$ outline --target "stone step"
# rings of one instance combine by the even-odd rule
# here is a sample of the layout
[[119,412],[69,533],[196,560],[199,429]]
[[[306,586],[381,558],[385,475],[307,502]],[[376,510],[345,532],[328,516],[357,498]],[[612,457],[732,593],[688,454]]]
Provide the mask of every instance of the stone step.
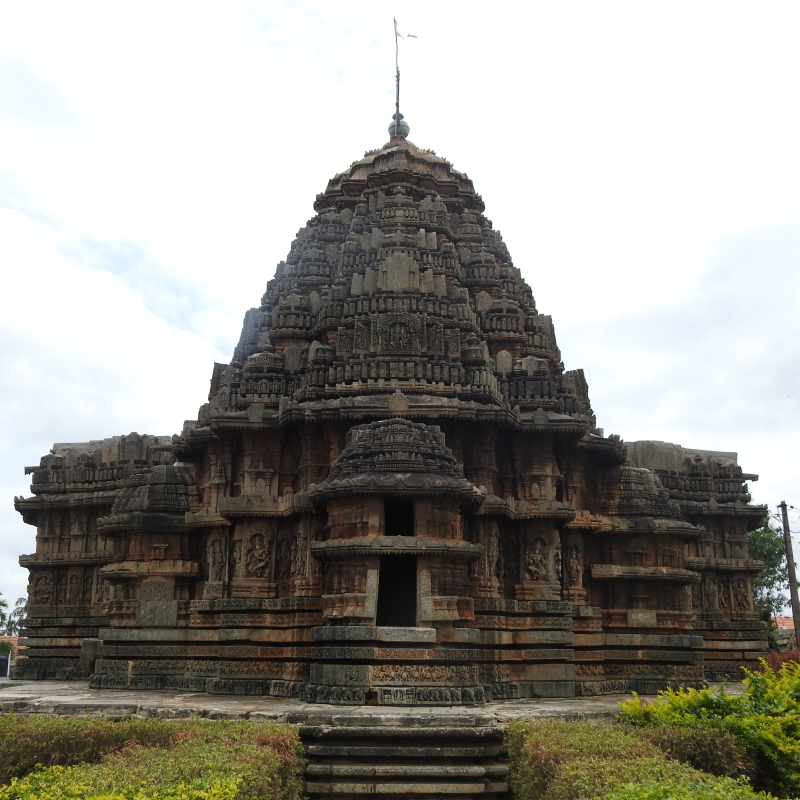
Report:
[[395,726],[377,727],[352,725],[348,726],[330,725],[299,725],[300,737],[367,737],[371,738],[380,737],[411,737],[417,739],[440,739],[444,737],[451,739],[501,739],[502,735],[495,726],[471,727],[453,727],[445,726],[415,727],[412,722],[405,726]]
[[455,795],[467,797],[478,795],[505,793],[508,789],[506,782],[479,782],[437,783],[433,785],[429,782],[397,782],[374,782],[355,783],[347,782],[306,782],[306,793],[312,795],[396,795],[428,796]]
[[394,763],[389,765],[385,764],[325,764],[311,763],[307,765],[306,774],[315,776],[346,777],[369,777],[374,776],[383,778],[397,776],[412,778],[435,777],[505,777],[508,773],[507,764],[493,763],[484,765],[472,764],[455,765]]
[[463,747],[459,746],[447,747],[445,744],[425,747],[414,747],[351,745],[342,745],[314,744],[307,747],[307,755],[317,757],[338,758],[372,758],[381,757],[390,760],[397,758],[418,758],[422,757],[437,758],[476,758],[497,756],[502,752],[501,744],[475,747]]
[[503,751],[502,730],[495,725],[448,725],[449,720],[438,715],[416,720],[412,714],[400,719],[385,720],[390,724],[374,724],[361,720],[348,720],[348,725],[328,724],[334,720],[318,720],[327,724],[315,724],[312,718],[299,726],[309,761],[306,770],[306,793],[314,800],[361,800],[365,795],[386,800],[405,797],[424,800],[446,797],[450,800],[502,800],[508,796],[508,766],[497,759]]

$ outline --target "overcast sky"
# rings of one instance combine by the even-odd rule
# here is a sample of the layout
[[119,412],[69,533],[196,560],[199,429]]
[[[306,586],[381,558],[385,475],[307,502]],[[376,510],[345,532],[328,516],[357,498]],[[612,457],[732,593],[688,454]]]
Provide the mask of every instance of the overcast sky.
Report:
[[584,367],[599,425],[627,440],[659,439],[699,448],[737,451],[744,470],[761,474],[752,498],[774,510],[781,498],[800,507],[800,322],[797,311],[800,294],[800,3],[713,2],[378,2],[49,2],[0,0],[0,368],[0,592],[11,601],[24,592],[27,573],[16,564],[17,554],[33,552],[35,531],[12,510],[13,495],[31,494],[22,467],[37,463],[53,444],[128,433],[173,434],[206,398],[213,361],[229,361],[245,309],[258,304],[265,286],[330,177],[387,140],[395,90],[392,15],[415,38],[401,42],[402,107],[417,145],[435,150],[472,178],[544,313],[552,314],[567,369]]

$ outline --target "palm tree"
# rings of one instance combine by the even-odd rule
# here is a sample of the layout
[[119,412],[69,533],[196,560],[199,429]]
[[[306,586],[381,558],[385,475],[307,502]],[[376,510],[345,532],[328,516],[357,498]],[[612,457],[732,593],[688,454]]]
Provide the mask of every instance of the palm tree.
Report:
[[7,617],[6,610],[8,607],[7,601],[2,597],[2,593],[0,593],[0,633],[5,629]]
[[21,597],[16,600],[14,609],[8,615],[5,625],[5,634],[14,636],[18,635],[22,624],[27,614],[27,597]]

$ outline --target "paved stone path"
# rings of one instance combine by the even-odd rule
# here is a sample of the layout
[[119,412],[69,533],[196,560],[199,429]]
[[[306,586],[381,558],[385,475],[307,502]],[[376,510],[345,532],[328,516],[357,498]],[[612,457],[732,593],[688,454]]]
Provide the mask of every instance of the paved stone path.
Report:
[[[608,695],[600,697],[571,699],[530,699],[495,702],[483,705],[442,707],[438,706],[397,707],[393,706],[336,706],[306,703],[292,699],[254,696],[217,696],[200,693],[186,693],[89,689],[86,681],[20,681],[0,678],[0,713],[7,712],[86,716],[121,716],[135,714],[148,717],[183,718],[195,715],[212,719],[245,719],[303,724],[347,725],[372,724],[419,726],[435,723],[440,726],[443,713],[452,725],[502,725],[517,719],[552,717],[595,718],[611,717],[617,713],[618,705],[627,695]],[[727,690],[734,694],[742,690],[742,684],[728,684]]]

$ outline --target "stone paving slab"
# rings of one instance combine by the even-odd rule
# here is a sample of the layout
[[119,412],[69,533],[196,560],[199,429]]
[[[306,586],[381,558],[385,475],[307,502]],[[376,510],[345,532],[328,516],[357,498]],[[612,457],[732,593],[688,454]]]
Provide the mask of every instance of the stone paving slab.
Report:
[[[512,720],[553,717],[576,718],[611,718],[618,712],[618,703],[630,695],[608,695],[597,697],[569,699],[524,699],[492,702],[484,705],[443,707],[439,706],[337,706],[307,703],[292,699],[257,696],[218,696],[199,693],[88,689],[88,681],[18,681],[0,677],[0,712],[37,713],[65,716],[98,716],[117,717],[131,715],[179,719],[197,716],[212,719],[244,719],[330,726],[419,726],[441,727],[446,716],[446,725],[455,727],[504,725]],[[738,694],[744,685],[732,683],[725,687],[732,694]]]

